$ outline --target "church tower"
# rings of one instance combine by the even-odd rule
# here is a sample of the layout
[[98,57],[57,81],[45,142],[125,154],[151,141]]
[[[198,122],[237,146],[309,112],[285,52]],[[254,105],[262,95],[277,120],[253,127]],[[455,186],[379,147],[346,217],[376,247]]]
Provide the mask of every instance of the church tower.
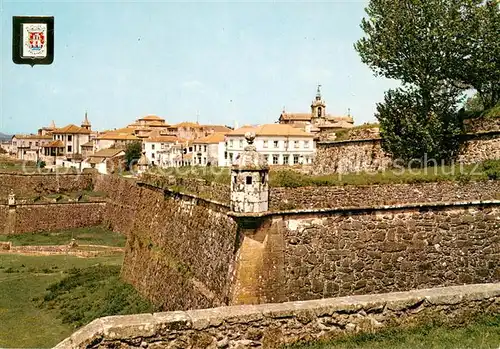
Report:
[[311,121],[323,118],[326,114],[326,105],[324,101],[322,100],[321,95],[320,89],[321,85],[318,85],[315,100],[312,102],[311,107],[311,112],[312,116]]
[[89,121],[87,116],[87,112],[85,112],[85,116],[83,121],[82,122],[81,127],[86,129],[89,130],[91,129],[91,125]]

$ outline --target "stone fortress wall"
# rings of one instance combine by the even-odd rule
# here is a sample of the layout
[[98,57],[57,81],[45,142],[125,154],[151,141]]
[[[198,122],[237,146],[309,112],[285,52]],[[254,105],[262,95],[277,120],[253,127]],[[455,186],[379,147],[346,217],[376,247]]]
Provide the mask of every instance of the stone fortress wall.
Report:
[[107,193],[106,202],[18,205],[13,219],[12,207],[0,205],[0,233],[18,233],[103,224],[128,236],[123,276],[144,295],[166,310],[182,310],[234,304],[250,304],[302,300],[358,294],[408,290],[416,288],[500,281],[500,276],[494,267],[500,264],[499,249],[500,218],[499,181],[470,182],[466,184],[446,183],[406,184],[357,187],[353,186],[322,188],[323,196],[312,190],[312,196],[305,196],[305,188],[273,188],[270,200],[292,202],[301,209],[250,214],[232,214],[226,204],[189,194],[174,193],[170,190],[114,176],[94,175],[93,190]]
[[327,299],[251,306],[232,306],[209,309],[108,317],[97,319],[57,345],[54,349],[112,348],[257,348],[281,348],[287,344],[331,338],[338,338],[347,334],[363,332],[372,332],[393,327],[409,328],[422,324],[428,324],[430,320],[447,324],[457,324],[470,318],[485,313],[497,313],[500,309],[500,284],[482,284],[418,290],[406,292]]
[[[316,154],[312,168],[313,173],[317,175],[325,175],[334,173],[371,172],[381,171],[393,167],[393,161],[391,157],[382,150],[382,141],[379,137],[375,139],[367,139],[342,141],[318,142]],[[461,147],[457,161],[461,163],[468,164],[480,162],[491,159],[500,159],[500,130],[468,135],[464,136],[464,141]]]

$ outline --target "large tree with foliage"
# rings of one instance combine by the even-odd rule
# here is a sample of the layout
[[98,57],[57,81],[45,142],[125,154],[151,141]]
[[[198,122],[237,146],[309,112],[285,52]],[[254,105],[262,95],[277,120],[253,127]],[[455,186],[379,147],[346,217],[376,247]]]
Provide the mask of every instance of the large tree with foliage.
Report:
[[130,167],[133,163],[141,158],[142,154],[142,143],[139,141],[135,141],[128,144],[127,145],[125,151],[125,156],[127,164],[127,167]]
[[473,88],[478,91],[486,108],[493,106],[500,100],[500,41],[497,36],[500,31],[500,14],[498,1],[494,0],[370,0],[366,12],[368,16],[362,20],[361,27],[366,35],[354,45],[361,57],[362,61],[370,66],[377,75],[400,80],[405,84],[413,84],[419,87],[424,95],[434,89],[437,83],[445,81],[463,89]]
[[462,121],[456,112],[455,105],[455,99],[456,91],[452,88],[442,86],[439,90],[431,91],[429,96],[424,97],[418,88],[413,88],[389,90],[385,93],[384,102],[377,104],[376,116],[380,123],[381,135],[383,139],[382,145],[385,151],[392,154],[395,159],[402,160],[405,164],[417,159],[416,165],[421,165],[445,163],[456,155],[459,147],[459,140],[457,136],[462,132]]

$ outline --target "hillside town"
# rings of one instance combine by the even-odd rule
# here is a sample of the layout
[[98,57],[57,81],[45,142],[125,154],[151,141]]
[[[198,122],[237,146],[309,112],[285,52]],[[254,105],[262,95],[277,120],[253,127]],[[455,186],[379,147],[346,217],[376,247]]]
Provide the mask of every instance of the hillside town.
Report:
[[40,127],[36,133],[15,135],[9,140],[1,143],[1,147],[11,156],[19,160],[43,162],[45,167],[72,167],[81,171],[87,168],[95,168],[102,173],[107,173],[111,163],[116,164],[123,161],[127,145],[139,141],[142,145],[142,158],[138,160],[152,167],[213,166],[226,167],[232,164],[245,147],[244,135],[248,132],[253,132],[256,136],[255,145],[271,166],[286,166],[309,165],[313,162],[317,141],[335,140],[337,132],[354,128],[354,121],[351,115],[335,116],[327,113],[327,106],[321,95],[320,85],[315,96],[310,106],[310,112],[293,113],[283,110],[274,123],[236,127],[224,125],[205,125],[190,121],[171,124],[165,119],[156,115],[146,115],[123,127],[110,130],[93,130],[90,117],[86,111],[80,124],[71,124],[59,127],[52,121],[51,125]]

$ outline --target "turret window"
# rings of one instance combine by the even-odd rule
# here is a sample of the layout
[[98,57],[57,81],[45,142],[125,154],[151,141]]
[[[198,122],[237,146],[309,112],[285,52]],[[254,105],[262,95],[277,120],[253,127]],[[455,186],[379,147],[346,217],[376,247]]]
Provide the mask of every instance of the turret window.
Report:
[[322,115],[322,108],[320,107],[318,107],[317,114],[318,117],[321,117]]

